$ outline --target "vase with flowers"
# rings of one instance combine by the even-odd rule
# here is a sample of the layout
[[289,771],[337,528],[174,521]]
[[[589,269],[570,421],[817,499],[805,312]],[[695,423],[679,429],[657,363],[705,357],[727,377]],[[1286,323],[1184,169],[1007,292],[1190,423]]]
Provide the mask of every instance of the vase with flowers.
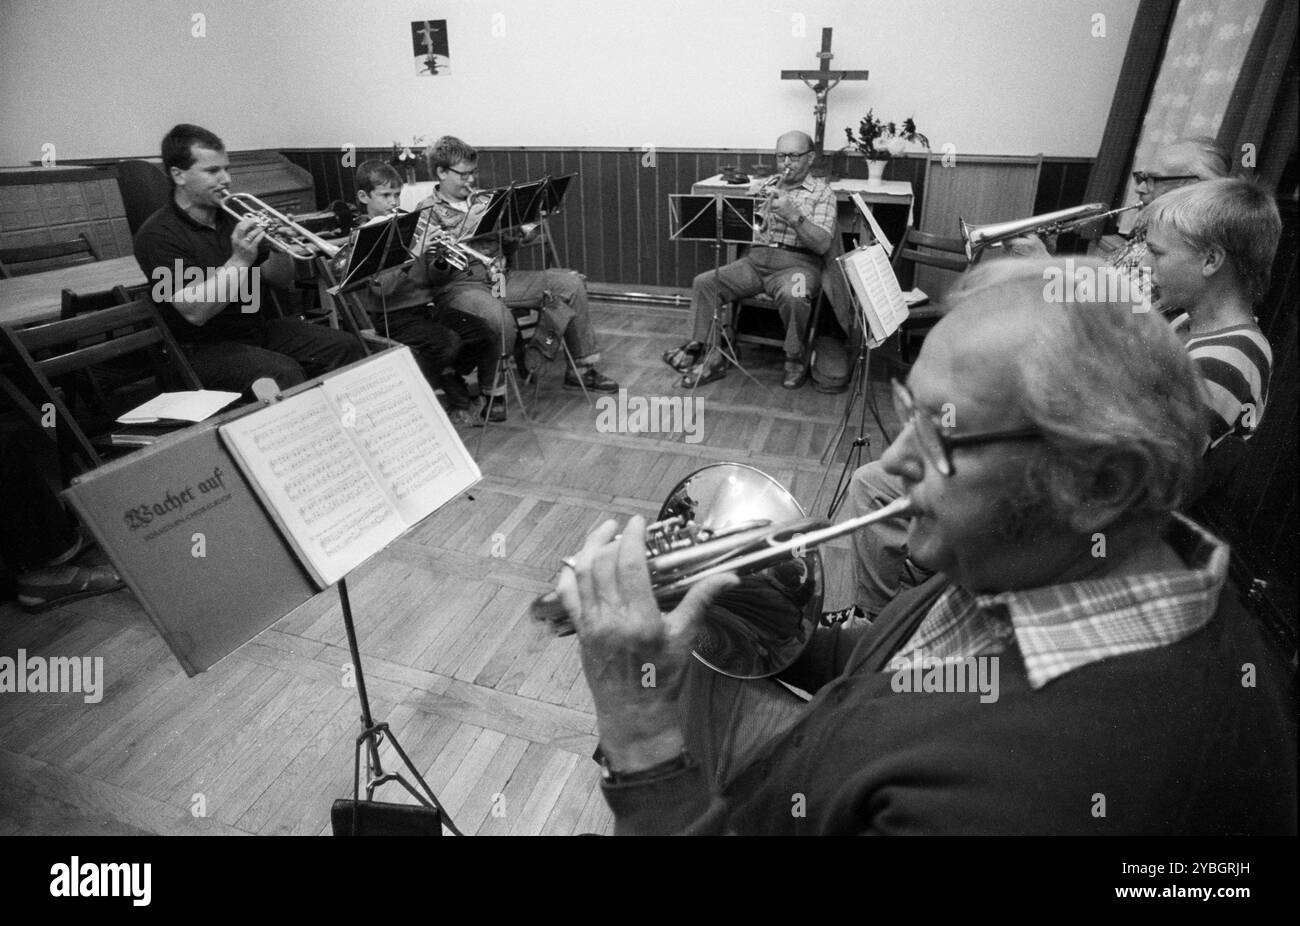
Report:
[[390,164],[403,174],[406,183],[415,183],[417,178],[416,169],[426,144],[426,138],[422,136],[413,136],[410,144],[404,145],[397,141],[393,142]]
[[901,123],[885,122],[874,116],[874,111],[870,109],[860,122],[856,136],[851,128],[846,127],[845,131],[850,146],[862,154],[867,159],[870,184],[880,184],[887,161],[896,155],[903,153],[909,145],[918,144],[929,151],[930,143],[926,136],[918,132],[913,118],[909,117]]

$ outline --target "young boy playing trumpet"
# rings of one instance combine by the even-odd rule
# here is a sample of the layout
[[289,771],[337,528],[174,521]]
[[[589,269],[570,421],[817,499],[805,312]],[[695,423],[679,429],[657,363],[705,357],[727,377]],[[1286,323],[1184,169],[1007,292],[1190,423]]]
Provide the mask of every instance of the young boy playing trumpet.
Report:
[[[411,347],[431,384],[443,390],[447,405],[454,411],[468,411],[473,402],[462,376],[476,369],[483,396],[489,395],[496,372],[498,348],[487,325],[476,317],[452,308],[434,306],[425,261],[418,259],[404,267],[395,267],[377,274],[359,294],[376,333]],[[369,160],[358,166],[356,176],[356,196],[363,221],[387,218],[396,212],[403,182],[395,169],[380,160]],[[493,421],[504,420],[504,403],[498,402],[493,405]]]

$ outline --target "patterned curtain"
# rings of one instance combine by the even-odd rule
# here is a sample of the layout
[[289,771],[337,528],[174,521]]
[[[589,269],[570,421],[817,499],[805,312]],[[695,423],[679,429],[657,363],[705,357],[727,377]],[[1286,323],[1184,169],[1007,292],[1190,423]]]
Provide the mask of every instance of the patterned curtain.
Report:
[[[1198,136],[1217,137],[1263,9],[1267,0],[1234,0],[1228,4],[1218,0],[1180,0],[1132,162],[1133,166],[1149,163],[1156,149],[1181,137]],[[1123,202],[1134,202],[1137,198],[1134,184],[1129,177]]]

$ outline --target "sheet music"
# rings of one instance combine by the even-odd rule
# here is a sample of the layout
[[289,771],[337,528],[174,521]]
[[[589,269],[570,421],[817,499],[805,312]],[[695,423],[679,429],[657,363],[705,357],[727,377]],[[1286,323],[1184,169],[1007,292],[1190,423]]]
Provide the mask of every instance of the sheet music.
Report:
[[339,427],[339,415],[320,389],[311,389],[221,427],[232,449],[252,476],[250,480],[276,513],[288,537],[324,585],[332,584],[398,536],[406,527],[348,435]]
[[896,277],[881,245],[877,244],[859,248],[840,259],[852,288],[867,319],[872,339],[878,343],[889,337],[908,318],[908,307]]
[[325,380],[320,388],[333,400],[344,427],[350,427],[368,464],[379,474],[408,526],[417,522],[482,477],[408,350],[400,350],[374,358],[371,362]]

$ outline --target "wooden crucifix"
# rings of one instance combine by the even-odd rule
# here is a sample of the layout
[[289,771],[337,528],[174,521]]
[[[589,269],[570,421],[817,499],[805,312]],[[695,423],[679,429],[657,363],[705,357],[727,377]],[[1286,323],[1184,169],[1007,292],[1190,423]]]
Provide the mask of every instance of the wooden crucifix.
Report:
[[814,145],[819,161],[823,153],[828,92],[842,81],[867,80],[869,72],[865,70],[830,70],[830,63],[833,57],[831,50],[832,28],[825,26],[822,30],[821,50],[817,56],[820,60],[820,68],[815,70],[782,70],[780,75],[783,80],[797,79],[803,81],[817,95],[814,109],[816,124]]

